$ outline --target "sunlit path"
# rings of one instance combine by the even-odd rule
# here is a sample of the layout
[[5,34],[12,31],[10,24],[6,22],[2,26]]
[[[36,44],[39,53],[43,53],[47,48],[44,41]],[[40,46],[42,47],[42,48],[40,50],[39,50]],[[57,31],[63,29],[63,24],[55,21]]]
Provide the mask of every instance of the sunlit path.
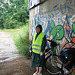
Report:
[[17,48],[14,43],[13,39],[8,33],[4,32],[0,32],[0,62],[11,60],[15,58],[21,56],[17,54]]

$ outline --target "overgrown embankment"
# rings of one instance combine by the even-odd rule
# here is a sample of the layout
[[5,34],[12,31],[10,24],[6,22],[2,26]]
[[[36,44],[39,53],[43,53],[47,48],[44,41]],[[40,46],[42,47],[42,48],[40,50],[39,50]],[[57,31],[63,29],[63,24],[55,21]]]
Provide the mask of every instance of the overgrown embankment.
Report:
[[25,26],[23,26],[17,29],[7,29],[1,30],[8,33],[12,36],[16,46],[18,50],[18,53],[22,54],[26,56],[28,56],[29,46],[30,46],[29,35],[29,26],[27,25]]

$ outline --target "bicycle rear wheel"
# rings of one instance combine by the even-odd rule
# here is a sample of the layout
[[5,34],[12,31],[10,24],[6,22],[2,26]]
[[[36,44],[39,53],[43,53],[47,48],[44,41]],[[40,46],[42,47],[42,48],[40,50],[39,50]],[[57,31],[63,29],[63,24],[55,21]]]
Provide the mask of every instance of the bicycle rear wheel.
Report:
[[46,59],[46,69],[48,72],[49,73],[53,75],[61,75],[61,72],[57,65],[58,59],[57,61],[57,56],[48,56]]

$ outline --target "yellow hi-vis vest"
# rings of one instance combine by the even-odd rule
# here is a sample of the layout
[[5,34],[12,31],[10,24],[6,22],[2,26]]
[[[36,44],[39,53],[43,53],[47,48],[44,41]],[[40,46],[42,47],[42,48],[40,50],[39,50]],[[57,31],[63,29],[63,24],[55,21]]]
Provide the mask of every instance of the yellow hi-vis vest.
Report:
[[[32,52],[37,53],[35,54],[40,54],[41,50],[41,47],[43,39],[45,34],[41,32],[38,36],[37,38],[36,38],[36,34],[34,35],[32,45]],[[36,39],[35,41],[35,37]]]

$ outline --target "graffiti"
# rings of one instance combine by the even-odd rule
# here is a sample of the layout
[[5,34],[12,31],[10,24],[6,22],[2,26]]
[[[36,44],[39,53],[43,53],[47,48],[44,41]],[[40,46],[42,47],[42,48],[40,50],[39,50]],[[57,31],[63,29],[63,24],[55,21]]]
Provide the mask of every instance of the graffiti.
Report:
[[72,40],[73,43],[75,43],[75,37],[73,37]]
[[30,25],[30,29],[32,33],[31,34],[32,37],[34,35],[36,31],[35,30],[37,25],[39,24],[43,25],[41,19],[40,15],[36,15],[38,16],[33,17],[32,21],[32,25]]
[[72,25],[75,21],[75,15],[73,15],[71,19],[70,17],[70,24]]
[[[41,15],[40,15],[37,17],[33,18],[32,23],[32,25],[30,27],[31,30],[34,26],[34,28],[39,24],[41,24],[44,30],[45,30],[45,29],[47,25],[48,21],[51,22],[53,20],[55,24],[56,26],[56,24],[64,26],[63,25],[63,24],[65,20],[66,16],[63,16],[61,19],[60,17],[54,18],[51,20],[47,19],[49,20],[45,19],[47,20],[41,19]],[[74,14],[72,18],[70,18],[70,21],[72,21],[68,23],[71,23],[74,22],[75,18],[74,20],[75,16]]]
[[[43,32],[46,34],[46,38],[49,38],[50,40],[51,36],[53,36],[52,40],[57,41],[58,43],[58,41],[62,44],[62,48],[69,48],[74,47],[75,49],[75,15],[72,13],[75,12],[75,8],[69,5],[75,4],[75,0],[69,0],[67,1],[65,2],[67,3],[61,4],[59,3],[50,10],[46,12],[38,14],[37,15],[33,17],[30,27],[31,35],[32,37],[34,35],[36,26],[39,24],[41,24],[43,28]],[[48,47],[48,44],[47,45]]]
[[[59,3],[56,5],[57,6],[47,12],[48,16],[49,18],[50,19],[55,17],[55,16],[60,14],[63,15],[67,12],[67,13],[69,13],[75,11],[75,9],[71,7],[66,5],[66,4],[63,5]],[[72,15],[69,15],[69,17],[72,17]],[[48,14],[48,13],[52,13],[50,14]],[[46,17],[45,15],[44,17]],[[58,11],[59,10],[61,11]],[[69,11],[67,11],[67,10],[68,10]],[[43,15],[43,14],[42,13],[42,15]]]
[[71,47],[75,48],[75,23],[73,23],[72,28],[73,29],[72,31],[70,27],[67,22],[66,25],[67,23],[66,27],[68,24],[68,27],[66,29],[67,31],[64,30],[66,41],[67,39],[67,43],[63,46],[63,50],[65,48],[71,48]]
[[[60,40],[63,38],[64,34],[63,31],[64,33],[63,27],[61,25],[55,26],[54,22],[52,20],[51,24],[49,21],[47,27],[44,33],[46,34],[46,38],[49,38],[50,40],[55,40],[53,41]],[[49,47],[48,42],[47,44],[48,49]],[[52,35],[52,39],[51,38]],[[48,33],[48,34],[47,35],[47,33]]]
[[73,43],[67,43],[63,46],[63,50],[65,48],[75,48],[75,44]]
[[73,25],[73,31],[75,34],[75,23],[73,23],[72,27]]
[[[49,38],[52,34],[55,41],[57,40],[61,40],[63,38],[64,34],[63,31],[64,33],[63,28],[61,25],[55,26],[54,22],[52,22],[50,23],[49,21],[46,29],[44,33],[47,35],[45,36]],[[49,32],[49,35],[46,33]]]
[[[67,13],[70,13],[72,12],[75,11],[75,9],[69,6],[67,6],[66,4],[63,5],[59,3],[52,9],[45,13],[47,13],[50,20],[51,18],[54,18],[57,15],[61,14],[61,15],[64,15],[67,12]],[[46,17],[44,13],[42,13],[42,16],[44,16],[46,18],[47,16]],[[69,15],[69,18],[71,18],[72,17],[72,15]],[[49,15],[48,13],[50,13]],[[60,10],[60,11],[57,11]],[[44,15],[43,14],[44,14]]]
[[[40,14],[40,15],[35,16],[35,18],[32,19],[33,23],[32,23],[33,26],[36,25],[40,24],[44,26],[47,24],[48,21],[52,21],[53,20],[55,22],[56,25],[63,25],[64,22],[66,17],[66,16],[62,16],[62,17],[54,17],[54,18],[50,18],[50,19],[47,17],[48,14],[47,13],[42,15]],[[70,21],[69,22],[72,25],[75,20],[75,15],[73,15],[69,17],[68,15],[68,18]],[[49,14],[50,14],[50,13]],[[33,20],[34,19],[34,20]]]
[[72,43],[67,43],[66,45],[65,43],[65,48],[69,48],[72,47]]
[[70,42],[72,31],[69,24],[68,19],[66,14],[66,21],[64,23],[64,34],[67,41]]
[[66,3],[68,5],[74,4],[75,2],[75,0],[67,0]]

